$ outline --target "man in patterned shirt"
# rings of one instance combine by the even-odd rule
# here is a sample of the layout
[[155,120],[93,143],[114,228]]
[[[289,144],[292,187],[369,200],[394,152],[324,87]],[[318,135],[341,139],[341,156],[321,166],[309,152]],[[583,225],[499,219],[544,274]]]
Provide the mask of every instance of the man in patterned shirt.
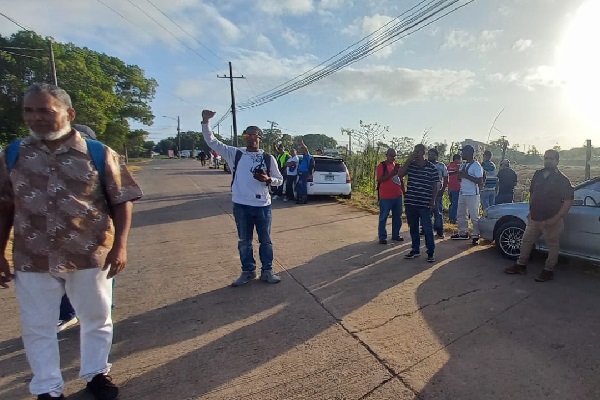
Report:
[[62,297],[66,292],[75,308],[81,325],[81,357],[80,376],[87,381],[87,389],[98,399],[116,399],[119,391],[107,375],[111,367],[108,358],[112,342],[113,326],[111,316],[112,278],[124,269],[127,261],[127,241],[132,215],[133,201],[141,197],[142,193],[115,151],[105,146],[104,185],[100,181],[100,175],[90,156],[87,144],[78,132],[70,126],[76,116],[69,95],[57,86],[45,84],[34,84],[24,95],[23,116],[31,134],[20,143],[18,159],[9,172],[5,153],[0,155],[0,282],[4,287],[13,277],[4,253],[11,229],[14,225],[13,259],[16,294],[20,305],[24,348],[34,376],[28,388],[39,399],[63,398],[64,381],[61,376],[59,350],[56,332],[56,317]]

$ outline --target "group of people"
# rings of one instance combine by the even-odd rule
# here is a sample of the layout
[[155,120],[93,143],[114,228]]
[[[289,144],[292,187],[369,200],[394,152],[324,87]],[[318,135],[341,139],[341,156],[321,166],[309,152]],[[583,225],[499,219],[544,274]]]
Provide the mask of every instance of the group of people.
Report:
[[[491,159],[493,154],[488,150],[484,152],[482,164],[475,159],[475,149],[466,144],[447,166],[438,161],[438,151],[433,148],[427,151],[424,145],[418,144],[403,164],[395,163],[396,153],[394,149],[388,149],[386,159],[377,166],[376,173],[380,212],[378,228],[379,244],[387,244],[387,219],[392,213],[392,241],[403,241],[400,231],[402,223],[401,217],[404,206],[412,243],[411,250],[404,256],[407,260],[420,256],[420,236],[424,236],[428,262],[434,262],[435,238],[444,239],[442,211],[442,198],[447,189],[450,199],[449,220],[458,225],[458,232],[449,237],[454,240],[471,240],[474,245],[478,244],[480,206],[484,210],[495,204],[513,203],[517,176],[507,159],[501,160],[499,172]],[[560,234],[563,228],[563,219],[573,203],[574,190],[568,178],[558,170],[559,152],[549,149],[544,156],[544,168],[534,174],[530,187],[530,212],[522,243],[520,256],[515,265],[505,269],[507,274],[525,274],[527,262],[536,240],[543,234],[549,249],[549,254],[543,271],[536,277],[536,281],[543,282],[553,279],[553,269],[558,260]],[[472,232],[469,236],[469,218],[472,225]]]
[[284,202],[296,200],[297,204],[307,204],[308,196],[308,180],[314,171],[314,158],[311,154],[301,138],[299,138],[297,144],[303,157],[299,157],[295,148],[291,148],[288,152],[282,144],[272,144],[275,151],[275,156],[279,170],[283,177],[285,184],[278,186],[272,186],[272,199],[283,198]]

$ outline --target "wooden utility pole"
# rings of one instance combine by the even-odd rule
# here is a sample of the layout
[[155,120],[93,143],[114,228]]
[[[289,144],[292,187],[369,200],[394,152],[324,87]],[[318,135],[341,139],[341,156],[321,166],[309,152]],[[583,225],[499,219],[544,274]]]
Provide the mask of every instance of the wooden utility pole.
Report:
[[47,40],[47,44],[49,52],[50,71],[52,83],[57,86],[58,85],[56,71],[55,62],[52,44],[51,40]]
[[591,177],[591,169],[590,167],[592,151],[591,140],[586,140],[586,153],[585,174],[585,180],[589,180]]
[[236,114],[235,99],[234,90],[233,79],[239,78],[241,79],[245,79],[244,75],[240,76],[233,76],[232,71],[232,64],[233,63],[229,62],[229,76],[225,75],[216,77],[221,78],[228,78],[230,81],[231,99],[232,105],[231,105],[233,125],[233,146],[237,147],[238,143],[237,136],[237,125]]

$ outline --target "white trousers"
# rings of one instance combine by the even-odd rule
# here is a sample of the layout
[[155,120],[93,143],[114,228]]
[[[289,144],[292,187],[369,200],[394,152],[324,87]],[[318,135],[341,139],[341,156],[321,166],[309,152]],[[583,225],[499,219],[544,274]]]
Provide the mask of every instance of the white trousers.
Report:
[[458,202],[457,217],[458,230],[460,235],[468,234],[468,218],[469,216],[473,227],[472,236],[479,236],[479,228],[478,224],[480,200],[480,195],[466,195],[460,194]]
[[80,323],[80,349],[81,355],[80,376],[89,382],[95,375],[108,373],[111,366],[107,361],[112,343],[113,327],[111,316],[112,280],[106,279],[108,271],[97,268],[70,272],[54,273],[16,272],[15,286],[20,308],[22,324],[22,334],[26,355],[33,373],[33,378],[29,386],[30,392],[35,395],[49,393],[53,396],[58,396],[63,393],[64,385],[60,368],[60,359],[57,335],[57,321],[62,296],[66,292],[75,310]]

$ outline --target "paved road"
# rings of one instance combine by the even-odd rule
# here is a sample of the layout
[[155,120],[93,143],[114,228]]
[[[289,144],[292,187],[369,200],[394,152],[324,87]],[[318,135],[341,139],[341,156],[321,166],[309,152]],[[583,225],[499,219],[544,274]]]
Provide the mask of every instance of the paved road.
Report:
[[[137,204],[130,243],[129,266],[118,278],[116,293],[115,334],[112,356],[114,381],[122,387],[122,399],[443,399],[454,400],[509,399],[600,399],[600,277],[568,262],[557,269],[555,282],[543,284],[533,282],[533,274],[542,268],[541,260],[535,259],[528,277],[503,275],[501,268],[507,265],[489,246],[472,247],[466,242],[439,241],[436,264],[427,264],[424,259],[403,260],[408,243],[383,246],[376,242],[376,216],[344,206],[331,199],[320,199],[302,207],[277,201],[274,207],[273,238],[276,258],[275,267],[284,280],[276,286],[257,281],[236,289],[228,285],[239,272],[235,226],[231,214],[228,174],[200,168],[197,162],[189,160],[154,160],[136,175],[147,196]],[[13,289],[0,291],[0,303],[4,313],[0,331],[0,399],[28,399],[26,384],[30,376],[20,340],[16,301]],[[78,379],[78,327],[61,334],[62,363],[70,399],[89,399]]]

